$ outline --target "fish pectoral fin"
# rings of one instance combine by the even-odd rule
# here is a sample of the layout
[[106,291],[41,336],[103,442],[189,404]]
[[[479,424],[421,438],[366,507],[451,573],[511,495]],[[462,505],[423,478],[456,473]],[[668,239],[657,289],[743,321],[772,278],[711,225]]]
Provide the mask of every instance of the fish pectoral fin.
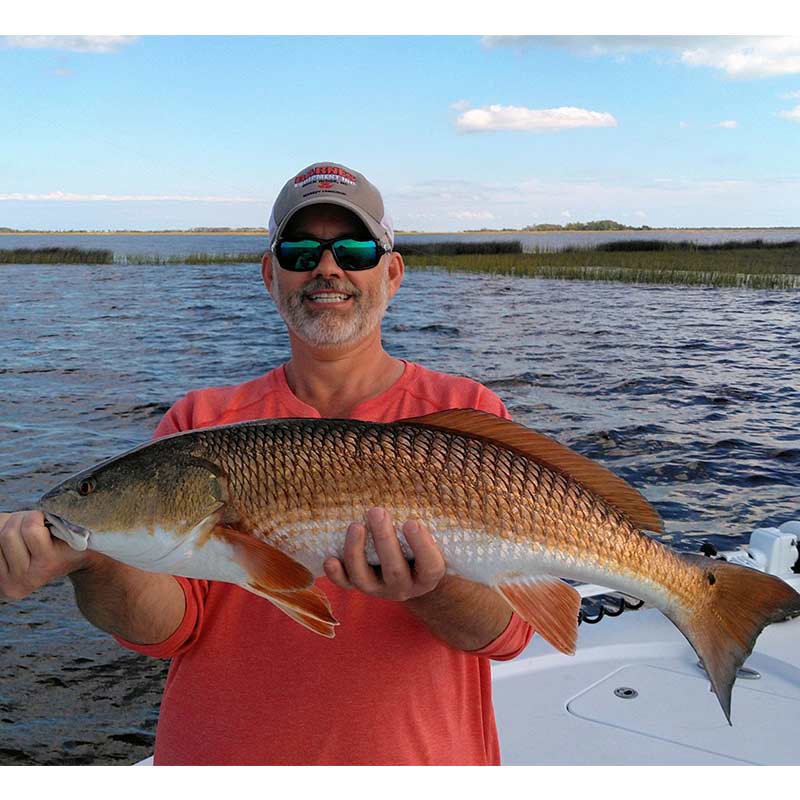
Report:
[[577,639],[578,621],[581,599],[579,593],[571,586],[559,579],[552,576],[518,577],[504,577],[493,585],[517,614],[528,622],[541,636],[562,653],[572,655],[575,651]]
[[268,600],[295,621],[312,631],[328,638],[335,638],[334,627],[340,623],[333,615],[329,601],[325,593],[316,586],[299,591],[291,592],[272,591],[255,584],[248,584],[241,587]]
[[232,547],[235,559],[247,573],[253,584],[265,591],[287,591],[294,592],[311,586],[314,579],[312,573],[303,565],[276,547],[249,533],[218,523],[210,532],[211,537],[224,540]]

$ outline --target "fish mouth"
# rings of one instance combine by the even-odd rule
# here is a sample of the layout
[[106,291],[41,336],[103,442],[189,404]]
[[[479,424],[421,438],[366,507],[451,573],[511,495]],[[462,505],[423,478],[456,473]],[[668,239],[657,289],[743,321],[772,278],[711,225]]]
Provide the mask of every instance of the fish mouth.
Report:
[[44,512],[45,523],[53,536],[64,541],[74,549],[80,551],[85,551],[88,547],[90,535],[91,531],[83,527],[73,523],[51,512]]

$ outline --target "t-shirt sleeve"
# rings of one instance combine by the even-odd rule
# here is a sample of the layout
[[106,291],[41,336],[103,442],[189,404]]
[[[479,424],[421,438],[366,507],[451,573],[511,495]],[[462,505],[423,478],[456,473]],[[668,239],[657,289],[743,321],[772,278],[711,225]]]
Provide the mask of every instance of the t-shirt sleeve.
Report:
[[196,427],[193,420],[193,393],[191,392],[173,404],[161,419],[154,432],[152,438],[157,439],[167,435],[184,431],[190,430]]
[[532,638],[533,630],[529,624],[512,611],[511,619],[503,632],[495,639],[479,650],[468,651],[473,655],[480,656],[499,661],[511,660],[521,653]]
[[[209,587],[209,581],[175,577],[184,594],[185,602],[185,609],[183,617],[177,629],[163,642],[151,644],[132,643],[118,636],[113,636],[121,646],[139,653],[158,658],[171,658],[181,654],[190,648],[199,635],[202,626],[205,600]],[[152,439],[157,439],[170,434],[192,429],[192,397],[191,393],[172,405],[155,429]]]
[[479,385],[476,399],[473,404],[474,409],[488,412],[505,419],[511,419],[509,412],[500,398],[492,391],[483,385]]
[[177,629],[166,639],[162,642],[150,644],[142,644],[130,642],[116,635],[114,637],[119,644],[126,648],[147,656],[158,658],[170,658],[180,655],[190,648],[199,635],[202,625],[202,621],[208,582],[180,577],[175,578],[183,591],[186,606],[183,618]]

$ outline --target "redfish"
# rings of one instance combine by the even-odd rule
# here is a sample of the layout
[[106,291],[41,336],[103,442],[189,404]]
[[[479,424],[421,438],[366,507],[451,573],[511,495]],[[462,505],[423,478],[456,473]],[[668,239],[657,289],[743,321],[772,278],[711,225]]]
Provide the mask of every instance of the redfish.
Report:
[[[734,678],[765,625],[800,613],[800,595],[780,579],[740,566],[675,551],[642,532],[662,532],[660,516],[640,493],[608,470],[551,439],[512,422],[474,410],[455,410],[389,423],[320,419],[263,420],[179,433],[156,440],[73,476],[46,494],[40,504],[53,534],[78,549],[88,548],[143,570],[233,583],[268,600],[306,628],[332,638],[336,621],[326,594],[313,584],[328,556],[342,558],[346,528],[374,505],[387,508],[398,526],[411,517],[427,525],[444,556],[449,572],[491,587],[546,640],[563,653],[575,652],[580,596],[563,578],[600,584],[641,599],[661,610],[679,629],[700,656],[728,722]],[[379,564],[371,542],[367,547],[368,562]],[[405,556],[413,556],[397,528]]]

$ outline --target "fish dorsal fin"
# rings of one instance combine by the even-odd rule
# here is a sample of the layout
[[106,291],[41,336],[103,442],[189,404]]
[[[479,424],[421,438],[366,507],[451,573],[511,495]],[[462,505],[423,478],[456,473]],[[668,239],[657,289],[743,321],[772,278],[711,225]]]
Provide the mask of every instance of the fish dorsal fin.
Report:
[[514,450],[550,469],[563,474],[599,496],[638,527],[656,532],[663,532],[663,524],[658,513],[642,495],[625,481],[606,468],[545,435],[533,431],[518,423],[498,417],[490,413],[471,409],[455,409],[397,421],[406,424],[418,424],[484,439]]

